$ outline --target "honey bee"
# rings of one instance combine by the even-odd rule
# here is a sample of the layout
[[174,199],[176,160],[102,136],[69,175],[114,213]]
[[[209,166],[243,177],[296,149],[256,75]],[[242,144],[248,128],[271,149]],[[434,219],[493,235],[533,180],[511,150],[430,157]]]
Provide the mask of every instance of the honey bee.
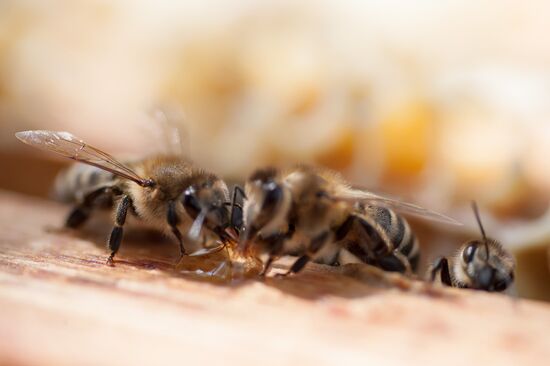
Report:
[[[223,242],[230,240],[230,205],[228,187],[224,181],[214,174],[200,168],[181,156],[167,153],[150,156],[144,159],[126,163],[122,163],[107,153],[86,143],[68,132],[60,132],[36,130],[16,133],[16,137],[24,143],[35,147],[53,152],[87,165],[76,164],[57,180],[56,185],[57,196],[62,200],[77,203],[66,219],[66,227],[78,228],[88,219],[95,208],[102,207],[114,207],[114,226],[108,239],[108,247],[111,251],[107,262],[111,264],[121,244],[124,226],[128,212],[137,218],[151,224],[155,227],[172,233],[179,243],[180,257],[188,253],[183,241],[198,240],[203,226],[207,228],[207,232]],[[184,238],[180,229],[188,231]]]
[[395,210],[433,220],[454,224],[458,222],[444,215],[407,203],[380,196],[370,192],[353,188],[338,174],[330,170],[305,166],[299,166],[282,172],[272,168],[258,170],[251,175],[245,184],[243,211],[243,227],[239,248],[246,252],[250,250],[268,256],[262,275],[266,274],[275,258],[288,254],[299,256],[286,274],[299,272],[310,260],[335,265],[355,262],[372,264],[388,270],[410,273],[415,269],[419,255],[418,242],[405,219],[397,214]]
[[472,206],[476,219],[482,235],[481,240],[477,239],[471,240],[462,245],[458,252],[450,258],[442,257],[435,261],[428,272],[432,282],[438,280],[445,285],[460,288],[466,288],[482,290],[492,292],[501,292],[507,289],[512,283],[514,279],[514,273],[515,263],[511,254],[505,250],[499,242],[493,239],[487,238],[482,224],[477,206],[474,201]]

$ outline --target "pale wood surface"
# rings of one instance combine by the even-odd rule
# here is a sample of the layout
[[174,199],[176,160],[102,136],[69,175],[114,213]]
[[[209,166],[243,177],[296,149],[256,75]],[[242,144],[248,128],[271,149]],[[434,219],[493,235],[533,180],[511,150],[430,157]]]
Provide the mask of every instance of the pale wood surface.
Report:
[[[210,280],[174,269],[173,263],[178,252],[174,244],[157,236],[135,230],[129,232],[114,268],[104,265],[107,253],[103,242],[109,228],[97,224],[82,234],[56,232],[50,229],[60,225],[68,208],[51,202],[0,191],[0,364],[96,365],[101,364],[253,364],[272,365],[291,364],[306,365],[343,364],[434,365],[548,365],[550,361],[550,307],[545,304],[468,291],[426,291],[424,284],[416,283],[407,291],[408,282],[395,277],[385,283],[358,269],[337,270],[321,266],[310,266],[304,273],[292,278],[236,281]],[[190,259],[191,265],[212,269],[217,258]],[[387,285],[396,281],[403,284],[400,289]]]

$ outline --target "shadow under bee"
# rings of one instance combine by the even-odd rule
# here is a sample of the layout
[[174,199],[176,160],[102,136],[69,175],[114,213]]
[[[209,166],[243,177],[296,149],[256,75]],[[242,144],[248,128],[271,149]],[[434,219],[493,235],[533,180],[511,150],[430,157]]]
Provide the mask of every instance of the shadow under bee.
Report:
[[[333,266],[315,263],[309,263],[299,275],[291,276],[270,276],[257,279],[266,285],[287,294],[303,299],[313,301],[326,296],[332,296],[344,298],[359,298],[379,295],[394,291],[432,298],[451,300],[456,298],[455,294],[439,286],[419,280],[415,280],[398,273],[390,273],[369,265],[361,264],[350,264],[342,266]],[[273,271],[282,274],[289,270],[295,257],[284,257],[273,265]]]

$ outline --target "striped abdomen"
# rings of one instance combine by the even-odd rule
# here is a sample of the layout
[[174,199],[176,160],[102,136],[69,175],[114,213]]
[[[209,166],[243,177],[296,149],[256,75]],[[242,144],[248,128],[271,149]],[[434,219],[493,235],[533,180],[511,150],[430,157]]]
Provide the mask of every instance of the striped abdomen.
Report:
[[101,187],[112,186],[115,179],[113,174],[104,170],[89,165],[79,164],[74,164],[60,173],[57,177],[54,186],[53,194],[55,199],[67,203],[80,203],[87,194]]
[[343,264],[351,261],[367,263],[388,271],[400,272],[404,273],[408,270],[415,271],[417,267],[420,255],[418,241],[405,219],[389,209],[383,207],[369,206],[358,206],[354,215],[356,219],[353,230],[341,241],[341,248],[345,250],[338,255],[338,263]]
[[418,241],[408,223],[404,218],[393,211],[384,207],[370,206],[366,208],[366,214],[371,216],[384,231],[391,243],[391,249],[400,253],[407,258],[413,271],[417,269],[420,253]]

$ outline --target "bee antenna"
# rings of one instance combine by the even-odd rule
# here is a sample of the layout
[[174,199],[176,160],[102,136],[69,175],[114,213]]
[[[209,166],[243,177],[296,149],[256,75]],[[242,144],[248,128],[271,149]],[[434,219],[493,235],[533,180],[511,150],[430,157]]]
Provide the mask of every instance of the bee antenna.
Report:
[[482,235],[483,240],[485,245],[486,253],[486,257],[488,261],[489,255],[489,251],[487,239],[483,225],[481,221],[481,220],[477,204],[475,201],[472,201],[472,208]]

